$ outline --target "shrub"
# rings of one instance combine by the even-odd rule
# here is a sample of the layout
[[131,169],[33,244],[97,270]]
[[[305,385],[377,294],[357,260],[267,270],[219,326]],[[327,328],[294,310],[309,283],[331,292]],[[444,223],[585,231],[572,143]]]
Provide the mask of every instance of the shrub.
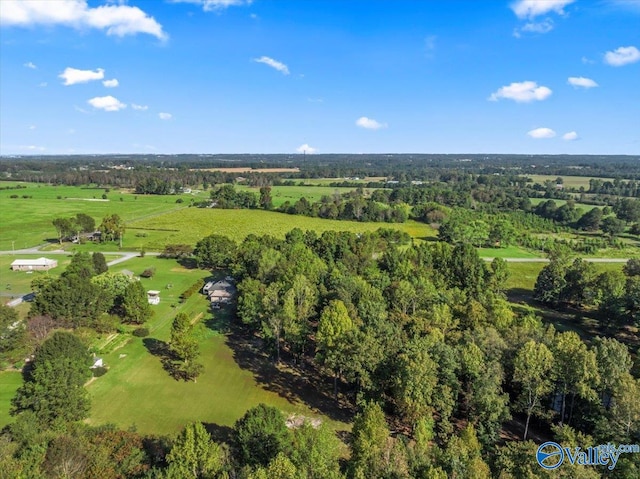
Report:
[[139,275],[144,278],[150,278],[154,276],[156,271],[156,269],[155,267],[151,267],[146,269]]
[[176,201],[177,204],[180,204],[184,202],[185,201],[181,198],[178,198]]
[[135,329],[132,334],[137,337],[147,337],[149,334],[149,329],[145,327],[142,327]]
[[108,369],[105,367],[97,367],[92,369],[93,373],[93,377],[100,377],[104,375],[108,372]]
[[204,280],[200,279],[191,286],[180,295],[180,299],[182,303],[183,302],[185,301],[195,293],[199,291],[204,285]]

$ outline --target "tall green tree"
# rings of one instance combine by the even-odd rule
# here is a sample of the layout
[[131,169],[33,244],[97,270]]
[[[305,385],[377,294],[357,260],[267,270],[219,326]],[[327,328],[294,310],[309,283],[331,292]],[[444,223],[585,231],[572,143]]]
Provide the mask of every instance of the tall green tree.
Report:
[[323,310],[320,317],[316,339],[319,352],[318,358],[334,372],[334,396],[337,400],[337,381],[343,370],[344,360],[348,361],[346,351],[348,345],[345,343],[348,333],[354,329],[353,323],[344,302],[340,300],[332,300]]
[[175,441],[166,459],[169,466],[167,472],[168,478],[173,479],[193,478],[198,479],[212,479],[220,477],[227,463],[227,456],[223,447],[212,441],[209,434],[201,423],[191,423],[186,425]]
[[513,381],[521,385],[522,392],[520,401],[527,416],[523,438],[526,442],[531,415],[535,413],[541,405],[541,400],[544,395],[551,392],[553,384],[551,374],[551,369],[553,365],[553,356],[551,352],[545,344],[532,341],[527,341],[517,353],[514,362],[514,366]]
[[91,357],[85,345],[73,334],[64,332],[56,332],[50,338],[46,340],[36,352],[30,369],[25,376],[25,382],[18,390],[12,402],[12,414],[19,414],[25,411],[33,411],[44,425],[51,425],[84,419],[89,414],[90,402],[88,394],[83,385],[91,375],[89,367],[91,363]]
[[253,466],[258,465],[265,466],[281,452],[289,452],[292,439],[282,414],[276,407],[260,404],[245,413],[234,425],[235,437],[235,442],[240,454],[241,463]]
[[198,267],[207,269],[222,268],[226,268],[234,262],[237,246],[235,242],[225,236],[214,234],[204,238],[197,242],[193,254],[198,266]]
[[186,313],[181,312],[177,315],[172,324],[170,342],[170,349],[173,354],[175,359],[173,363],[174,372],[188,380],[193,379],[195,380],[202,370],[202,365],[197,362],[200,352],[197,341],[193,335],[193,326],[190,319]]
[[100,252],[94,252],[92,255],[92,261],[95,274],[101,274],[107,272],[108,268],[106,260],[104,255]]
[[142,324],[148,320],[152,315],[152,311],[147,298],[147,294],[141,282],[139,281],[133,281],[127,285],[122,296],[122,312],[124,321],[135,324]]
[[293,445],[291,459],[298,471],[299,477],[305,479],[338,479],[342,477],[340,470],[341,444],[334,431],[323,422],[319,426],[315,426],[306,421],[293,431]]
[[575,332],[570,331],[557,334],[552,345],[553,362],[552,373],[555,379],[557,391],[561,394],[562,398],[560,416],[560,424],[564,424],[566,417],[566,398],[570,395],[571,403],[567,423],[570,424],[576,397],[580,397],[587,400],[593,400],[596,396],[595,389],[600,380],[596,363],[596,356],[594,352],[589,350],[585,344]]
[[365,404],[362,412],[357,415],[354,420],[352,432],[353,437],[351,461],[352,477],[362,477],[367,478],[382,477],[381,472],[384,466],[383,461],[383,454],[389,435],[389,431],[383,411],[379,404],[371,402]]
[[57,232],[58,236],[59,243],[62,244],[63,238],[69,235],[73,232],[73,224],[71,220],[67,218],[55,218],[52,222]]
[[111,214],[104,217],[98,228],[102,235],[102,241],[119,241],[120,248],[122,246],[122,242],[125,231],[125,224],[118,214]]

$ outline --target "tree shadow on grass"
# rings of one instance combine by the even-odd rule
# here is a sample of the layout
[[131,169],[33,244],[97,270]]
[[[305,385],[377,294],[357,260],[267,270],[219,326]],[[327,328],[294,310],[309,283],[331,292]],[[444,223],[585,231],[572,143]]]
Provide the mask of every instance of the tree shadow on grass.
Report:
[[281,352],[282,360],[278,366],[266,352],[262,341],[240,326],[232,323],[229,327],[230,331],[227,335],[226,343],[233,351],[234,360],[243,369],[251,371],[259,385],[268,391],[274,392],[292,404],[303,403],[319,414],[325,415],[333,420],[347,422],[351,420],[354,412],[351,404],[342,395],[337,402],[333,396],[333,384],[332,379],[322,375],[313,362],[305,360],[298,364],[294,363],[293,358],[285,351]]
[[228,426],[220,425],[213,423],[203,423],[204,427],[210,435],[213,440],[218,443],[223,443],[232,444],[234,439],[234,429]]
[[171,351],[168,344],[164,341],[159,340],[155,338],[144,338],[143,343],[149,352],[160,359],[164,370],[168,372],[171,377],[178,381],[188,379],[183,371],[177,365],[175,356]]

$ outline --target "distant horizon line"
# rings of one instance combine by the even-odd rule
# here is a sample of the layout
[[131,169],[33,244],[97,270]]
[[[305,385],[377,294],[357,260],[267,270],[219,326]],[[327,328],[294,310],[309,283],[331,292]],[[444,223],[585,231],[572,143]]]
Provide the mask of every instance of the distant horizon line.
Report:
[[409,156],[416,155],[427,156],[431,155],[464,156],[509,156],[532,157],[548,156],[561,157],[604,157],[608,156],[625,157],[638,157],[640,160],[640,153],[534,153],[472,153],[468,152],[452,153],[444,153],[440,152],[430,153],[421,152],[401,153],[386,152],[382,153],[362,153],[340,152],[319,153],[307,154],[297,153],[71,153],[29,154],[0,154],[0,159],[23,158],[64,157],[93,156],[93,157],[122,156],[132,157],[151,156],[200,156],[204,157],[213,156],[280,156],[303,157],[309,156],[316,157],[336,155],[369,156]]

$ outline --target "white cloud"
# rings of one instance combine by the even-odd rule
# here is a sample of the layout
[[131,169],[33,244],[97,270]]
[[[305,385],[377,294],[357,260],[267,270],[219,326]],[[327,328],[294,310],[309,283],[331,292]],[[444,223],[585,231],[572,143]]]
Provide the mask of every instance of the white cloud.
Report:
[[536,82],[532,81],[525,81],[523,82],[515,82],[500,88],[489,97],[489,101],[497,101],[502,98],[506,99],[510,99],[517,102],[522,102],[541,101],[546,99],[552,94],[552,90],[545,86],[538,86]]
[[317,153],[317,149],[305,143],[297,148],[296,151],[299,153],[313,154]]
[[588,78],[582,77],[569,77],[567,83],[575,87],[581,87],[587,89],[596,87],[600,86],[593,80]]
[[20,145],[18,148],[22,150],[33,151],[44,151],[47,149],[45,148],[40,146],[30,145]]
[[172,119],[172,114],[164,112],[160,112],[158,115],[158,117],[162,120],[168,120]]
[[597,63],[593,60],[592,60],[585,56],[583,56],[581,60],[583,64],[587,64],[586,65],[590,64],[594,64]]
[[376,130],[387,127],[387,125],[379,122],[373,119],[368,118],[363,116],[356,120],[355,124],[362,128]]
[[542,33],[542,34],[550,32],[553,29],[554,25],[553,21],[548,18],[540,22],[530,22],[526,23],[522,26],[520,30],[523,31],[533,33]]
[[209,11],[222,10],[232,6],[241,6],[250,5],[254,0],[170,0],[174,3],[189,3],[193,4],[202,5],[204,11]]
[[64,85],[68,86],[80,83],[86,83],[91,81],[102,80],[104,77],[104,70],[100,68],[96,69],[95,71],[91,70],[81,70],[69,67],[67,67],[58,77],[65,80]]
[[254,59],[253,61],[265,64],[281,72],[285,75],[289,75],[289,70],[287,66],[283,63],[266,56],[262,56],[262,57]]
[[640,60],[640,50],[634,46],[630,46],[626,47],[620,47],[613,51],[607,51],[604,57],[604,62],[612,66],[623,66],[629,64],[634,63]]
[[568,141],[574,141],[579,139],[578,133],[574,131],[570,131],[572,132],[565,133],[562,137],[563,140]]
[[153,18],[137,7],[130,6],[123,4],[111,4],[99,6],[94,8],[89,7],[86,0],[48,0],[44,1],[0,0],[0,24],[5,25],[28,27],[36,25],[62,25],[78,29],[93,28],[105,31],[107,35],[123,36],[144,33],[151,35],[163,40],[168,37],[160,24]]
[[574,2],[576,0],[515,0],[510,6],[510,7],[517,17],[522,19],[527,18],[532,18],[552,12],[560,14],[564,14],[564,7]]
[[30,125],[29,128],[29,130],[35,130],[37,127],[34,125]]
[[123,103],[114,97],[109,95],[109,96],[99,97],[95,97],[87,101],[92,106],[97,109],[101,109],[105,111],[118,111],[122,109],[126,108],[126,104]]
[[27,62],[22,65],[25,67],[31,69],[37,69],[37,66],[32,62]]
[[538,139],[543,139],[552,138],[556,136],[556,132],[550,128],[546,128],[542,127],[544,128],[539,128],[532,130],[527,133],[531,138]]
[[118,80],[114,78],[115,79],[105,80],[102,82],[105,87],[110,88],[114,88],[119,86],[119,82]]
[[140,105],[133,103],[132,102],[131,106],[134,110],[143,111],[149,110],[147,105]]

